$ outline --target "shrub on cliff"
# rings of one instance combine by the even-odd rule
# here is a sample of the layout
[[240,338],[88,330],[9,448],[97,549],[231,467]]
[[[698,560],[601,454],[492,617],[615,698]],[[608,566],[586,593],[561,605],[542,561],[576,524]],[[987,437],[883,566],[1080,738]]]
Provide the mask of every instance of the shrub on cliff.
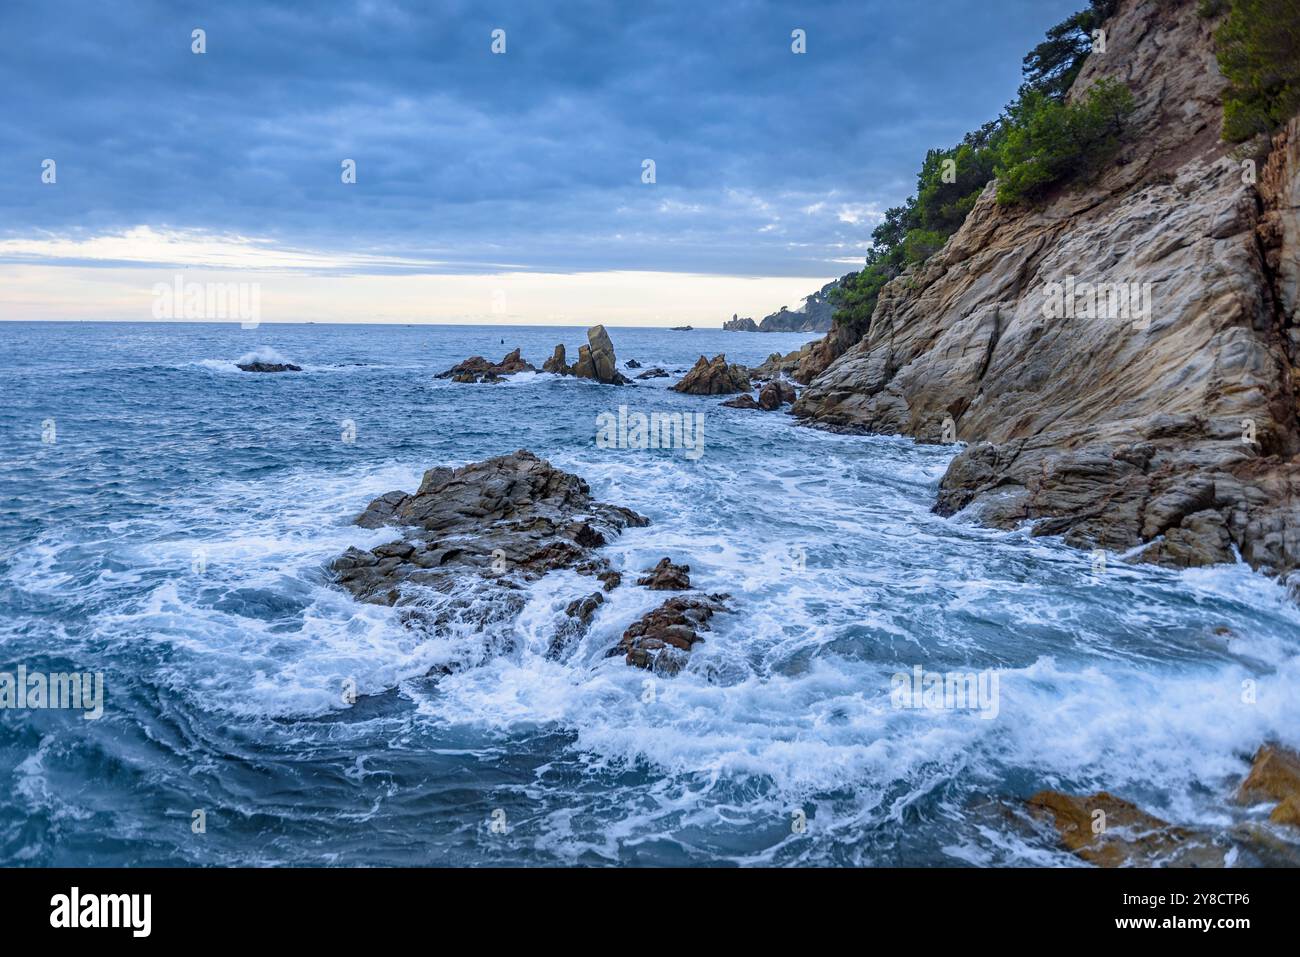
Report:
[[1025,57],[1018,100],[1006,108],[1001,116],[967,135],[954,148],[929,150],[919,171],[916,194],[900,206],[887,210],[884,221],[874,230],[864,268],[843,278],[833,294],[835,324],[855,336],[865,334],[881,288],[911,265],[918,264],[939,250],[964,221],[989,182],[1004,168],[1013,184],[998,194],[1006,202],[1025,200],[1105,161],[1114,144],[1114,120],[1122,120],[1127,90],[1100,84],[1101,92],[1080,107],[1066,107],[1064,99],[1092,49],[1093,32],[1112,14],[1119,0],[1091,0],[1089,7],[1048,30],[1047,39]]
[[1201,7],[1206,16],[1219,15],[1226,6],[1227,16],[1215,33],[1216,54],[1220,68],[1229,84],[1224,99],[1224,140],[1240,142],[1262,133],[1270,133],[1300,111],[1300,0],[1222,0]]
[[1063,183],[1093,174],[1118,151],[1126,120],[1134,108],[1133,97],[1127,88],[1116,81],[1104,79],[1090,87],[1085,96],[1075,103],[1062,103],[1042,93],[1030,92],[1011,108],[1008,130],[999,148],[996,174],[998,181],[997,196],[999,203],[1012,204],[1037,201],[1050,189]]

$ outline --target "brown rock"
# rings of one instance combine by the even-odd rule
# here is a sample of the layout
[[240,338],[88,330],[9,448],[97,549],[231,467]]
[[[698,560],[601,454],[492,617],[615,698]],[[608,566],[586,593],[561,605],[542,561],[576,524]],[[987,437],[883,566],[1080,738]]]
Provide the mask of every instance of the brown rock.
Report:
[[744,393],[736,397],[721,403],[721,406],[732,408],[759,410],[762,408],[750,393]]
[[566,351],[563,344],[557,344],[552,356],[544,362],[543,367],[544,372],[562,375],[568,375],[572,373],[566,361]]
[[[588,344],[580,346],[578,360],[568,369],[568,373],[576,377],[590,379],[607,384],[625,384],[630,381],[617,370],[617,362],[612,341],[602,324],[587,329]],[[556,356],[563,358],[563,351],[558,346]]]
[[646,570],[648,574],[637,580],[637,585],[645,586],[653,590],[687,590],[691,587],[689,575],[689,566],[673,564],[669,558],[665,557],[659,561],[654,568]]
[[1276,823],[1300,826],[1300,754],[1275,744],[1269,744],[1260,748],[1253,760],[1251,770],[1239,789],[1237,799],[1242,803],[1279,802],[1270,816],[1270,820]]
[[698,632],[710,630],[708,623],[715,612],[725,610],[726,594],[703,596],[679,596],[671,598],[644,616],[625,631],[619,646],[613,653],[623,653],[628,664],[668,676],[676,674],[686,663],[685,652],[702,639]]
[[[1214,844],[1208,835],[1172,825],[1141,810],[1131,803],[1104,792],[1081,798],[1046,789],[1033,795],[1026,803],[1031,815],[1054,826],[1063,845],[1082,859],[1101,867],[1139,866],[1220,867],[1224,865],[1226,850]],[[1094,826],[1103,819],[1104,829],[1095,834]],[[1097,811],[1104,812],[1104,819],[1096,816]]]
[[498,363],[492,363],[480,356],[474,356],[451,368],[437,375],[436,378],[449,378],[456,382],[466,383],[499,382],[504,376],[525,371],[536,371],[532,365],[521,358],[520,349],[516,348]]
[[730,394],[750,391],[751,386],[747,371],[744,366],[728,364],[724,355],[720,354],[710,361],[702,354],[693,367],[673,388],[679,392],[700,395],[711,395]]
[[758,403],[764,410],[771,411],[778,409],[781,405],[793,403],[797,397],[794,387],[783,379],[773,379],[760,390]]

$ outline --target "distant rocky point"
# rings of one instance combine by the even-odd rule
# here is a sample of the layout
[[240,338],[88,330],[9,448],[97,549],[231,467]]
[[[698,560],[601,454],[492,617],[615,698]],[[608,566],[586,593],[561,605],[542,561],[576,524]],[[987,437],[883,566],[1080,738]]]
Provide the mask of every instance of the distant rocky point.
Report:
[[722,325],[723,331],[751,332],[815,332],[824,333],[831,330],[836,307],[829,297],[839,285],[841,280],[835,279],[804,299],[804,304],[798,309],[792,310],[784,306],[757,323],[751,318],[735,315]]

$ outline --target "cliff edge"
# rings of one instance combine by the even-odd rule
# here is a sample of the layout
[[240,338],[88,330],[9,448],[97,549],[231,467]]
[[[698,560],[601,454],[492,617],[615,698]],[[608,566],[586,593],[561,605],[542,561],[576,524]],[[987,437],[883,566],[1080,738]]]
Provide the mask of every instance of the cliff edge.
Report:
[[1089,184],[1070,186],[1037,208],[999,206],[991,183],[945,248],[883,289],[866,335],[813,377],[794,410],[809,423],[833,430],[907,434],[925,441],[966,442],[942,481],[935,510],[947,515],[963,510],[999,527],[1031,523],[1036,534],[1060,534],[1072,545],[1132,553],[1131,558],[1179,567],[1243,560],[1283,577],[1300,568],[1300,447],[1295,366],[1300,347],[1296,313],[1300,255],[1300,123],[1294,120],[1259,151],[1235,149],[1221,142],[1223,79],[1214,56],[1213,21],[1200,17],[1195,0],[1122,0],[1106,28],[1106,50],[1090,55],[1070,94],[1073,98],[1105,76],[1127,84],[1137,105],[1117,161]]

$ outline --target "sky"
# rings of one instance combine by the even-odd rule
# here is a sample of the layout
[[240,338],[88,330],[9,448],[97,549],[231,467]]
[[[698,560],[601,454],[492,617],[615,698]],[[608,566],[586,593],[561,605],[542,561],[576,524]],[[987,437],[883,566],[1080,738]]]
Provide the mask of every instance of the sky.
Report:
[[869,0],[792,3],[728,0],[467,2],[462,0],[226,0],[203,3],[145,0],[0,0],[0,319],[158,319],[161,287],[182,283],[241,283],[257,289],[262,321],[396,321],[715,326],[735,313],[760,318],[860,266],[882,212],[911,194],[926,149],[951,145],[997,113],[1016,94],[1023,55],[1084,0]]

